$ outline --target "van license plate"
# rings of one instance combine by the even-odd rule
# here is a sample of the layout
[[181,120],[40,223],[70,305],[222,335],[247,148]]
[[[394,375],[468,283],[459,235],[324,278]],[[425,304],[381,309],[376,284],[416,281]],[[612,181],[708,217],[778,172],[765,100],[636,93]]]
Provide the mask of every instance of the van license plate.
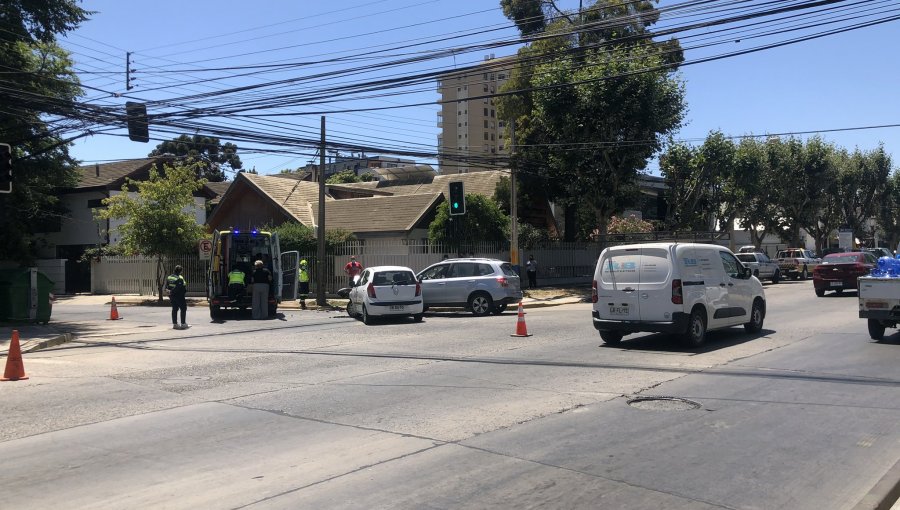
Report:
[[620,306],[618,307],[614,306],[610,306],[609,311],[610,315],[621,316],[629,316],[629,307],[625,306]]
[[403,305],[391,305],[390,307],[390,311],[403,311],[405,308],[405,306]]

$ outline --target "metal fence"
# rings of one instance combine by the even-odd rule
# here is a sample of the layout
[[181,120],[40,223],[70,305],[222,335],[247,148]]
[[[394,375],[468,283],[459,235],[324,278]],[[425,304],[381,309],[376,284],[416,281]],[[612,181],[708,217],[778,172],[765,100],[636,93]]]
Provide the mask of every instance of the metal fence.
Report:
[[[338,289],[349,286],[349,279],[343,270],[353,254],[364,267],[387,265],[407,266],[417,272],[447,257],[483,257],[510,260],[509,241],[455,245],[407,240],[365,240],[346,242],[330,247],[325,259],[325,281],[319,281],[317,253],[301,253],[299,258],[307,260],[311,277],[310,298],[316,297],[319,285],[324,285],[326,296],[335,296]],[[520,251],[520,265],[533,255],[538,264],[538,285],[588,284],[591,280],[599,254],[605,247],[624,244],[668,241],[713,243],[728,246],[730,238],[729,233],[713,232],[655,232],[646,234],[613,234],[601,237],[597,242],[583,243],[548,242]],[[156,295],[156,259],[145,257],[105,257],[91,264],[92,293],[99,294],[125,294]],[[207,265],[196,256],[184,256],[165,260],[163,274],[170,274],[177,263],[183,266],[189,296],[206,296]]]

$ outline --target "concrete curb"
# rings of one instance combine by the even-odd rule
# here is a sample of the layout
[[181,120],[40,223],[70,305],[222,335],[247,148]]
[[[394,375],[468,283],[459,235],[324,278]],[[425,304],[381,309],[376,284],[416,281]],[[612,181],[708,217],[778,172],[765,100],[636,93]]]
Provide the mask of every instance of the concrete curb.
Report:
[[75,337],[72,333],[65,333],[46,340],[34,340],[26,341],[21,347],[22,353],[28,353],[55,346],[65,343],[73,341]]
[[900,460],[898,460],[876,484],[862,500],[853,507],[853,510],[891,510],[894,504],[900,501]]

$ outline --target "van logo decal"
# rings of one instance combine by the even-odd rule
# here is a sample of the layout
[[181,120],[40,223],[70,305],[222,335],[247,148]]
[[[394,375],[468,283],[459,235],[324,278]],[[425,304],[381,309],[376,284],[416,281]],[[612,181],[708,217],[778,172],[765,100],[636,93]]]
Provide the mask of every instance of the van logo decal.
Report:
[[698,265],[698,262],[696,258],[687,258],[687,257],[683,259],[685,267],[693,267]]
[[633,262],[615,262],[609,259],[609,269],[614,272],[635,272],[637,268],[637,263],[632,261]]

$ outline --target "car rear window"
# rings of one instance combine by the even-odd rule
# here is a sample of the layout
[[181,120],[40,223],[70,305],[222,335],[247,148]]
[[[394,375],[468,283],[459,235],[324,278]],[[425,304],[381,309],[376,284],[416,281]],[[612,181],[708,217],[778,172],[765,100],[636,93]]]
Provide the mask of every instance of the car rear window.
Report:
[[375,273],[372,282],[373,286],[402,285],[410,285],[416,283],[416,279],[414,275],[411,271],[403,270],[394,270],[390,271],[380,271]]
[[757,261],[755,255],[749,254],[737,254],[736,257],[742,262],[755,262]]
[[823,259],[823,263],[827,264],[848,263],[854,263],[859,261],[859,256],[855,255],[828,255]]
[[658,248],[643,248],[641,251],[641,266],[640,283],[663,283],[667,281],[671,268],[671,264],[668,256],[669,252],[667,250]]

